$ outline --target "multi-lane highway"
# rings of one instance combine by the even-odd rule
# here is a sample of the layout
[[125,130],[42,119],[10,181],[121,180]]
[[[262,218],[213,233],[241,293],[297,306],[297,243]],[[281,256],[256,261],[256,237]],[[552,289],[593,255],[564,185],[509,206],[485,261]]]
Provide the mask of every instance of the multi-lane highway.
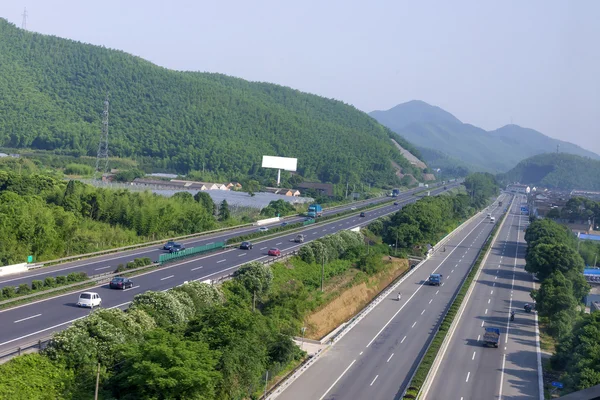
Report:
[[[244,263],[269,258],[266,254],[269,248],[277,247],[284,252],[300,247],[293,240],[297,233],[287,233],[278,237],[255,243],[252,250],[233,249],[204,256],[180,261],[163,268],[134,277],[135,287],[122,291],[109,289],[106,284],[92,289],[100,294],[105,308],[127,306],[136,294],[151,290],[157,291],[164,290],[188,281],[219,277],[230,273]],[[91,311],[77,308],[75,304],[78,295],[74,293],[43,300],[18,307],[0,311],[0,354],[19,345],[31,342],[47,336],[52,333],[63,329],[75,320],[85,317]],[[405,195],[398,200],[401,206],[387,205],[376,210],[366,211],[366,217],[361,218],[356,214],[334,221],[308,226],[302,231],[307,237],[307,241],[313,240],[340,230],[348,229],[360,225],[364,225],[377,218],[395,212],[403,205],[417,200],[417,196]],[[444,192],[443,188],[431,190],[432,195]]]
[[[470,400],[489,399],[543,399],[543,390],[540,386],[541,371],[535,315],[523,312],[524,303],[533,303],[529,295],[532,288],[532,275],[524,271],[526,246],[523,238],[528,216],[521,216],[520,210],[524,197],[518,195],[486,262],[482,268],[454,332],[435,376],[431,387],[427,393],[426,399]],[[484,327],[498,327],[501,332],[499,348],[484,347],[482,341]],[[510,310],[515,310],[515,321],[510,321]]]
[[[308,369],[277,397],[283,399],[394,399],[401,395],[408,383],[430,339],[451,301],[467,274],[494,225],[484,214],[471,221],[447,241],[445,252],[438,251],[401,283],[398,290],[402,293],[402,299],[398,301],[395,294],[380,303],[353,328],[330,348]],[[440,287],[424,285],[429,275],[434,272],[443,274],[443,283]],[[488,212],[498,218],[502,211],[493,205]],[[506,200],[504,195],[500,198]]]
[[[42,280],[49,276],[66,275],[71,272],[84,272],[91,276],[114,271],[119,264],[125,264],[136,258],[148,257],[154,261],[158,260],[160,254],[165,253],[161,245],[148,246],[150,247],[141,248],[79,260],[58,265],[34,270],[24,273],[0,278],[0,288],[8,285],[17,286],[22,283],[31,283],[32,279]],[[222,241],[245,234],[255,232],[257,226],[240,228],[180,241],[188,248]],[[354,203],[349,205],[328,210],[324,210],[324,215],[330,215],[349,210],[353,207],[359,207],[371,203],[377,204],[391,199],[383,197]],[[416,188],[401,193],[398,202],[413,197],[413,193],[424,188]],[[303,217],[286,218],[286,222],[291,223],[303,221]],[[281,222],[264,226],[279,226]]]

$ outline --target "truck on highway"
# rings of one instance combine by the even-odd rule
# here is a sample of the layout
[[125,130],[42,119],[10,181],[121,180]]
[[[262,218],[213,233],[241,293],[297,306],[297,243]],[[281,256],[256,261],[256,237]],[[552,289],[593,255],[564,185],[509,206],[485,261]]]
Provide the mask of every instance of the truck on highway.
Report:
[[485,329],[485,333],[483,337],[484,346],[492,346],[497,348],[500,338],[500,328],[486,327]]
[[322,216],[323,211],[322,210],[322,206],[318,204],[311,204],[308,209],[307,216],[313,218]]
[[398,189],[393,189],[392,192],[392,197],[398,197],[400,194],[400,190]]
[[294,242],[297,243],[303,243],[305,239],[305,236],[303,234],[299,234],[295,237]]
[[430,275],[427,281],[428,285],[436,286],[440,286],[442,282],[443,276],[444,275],[435,273]]

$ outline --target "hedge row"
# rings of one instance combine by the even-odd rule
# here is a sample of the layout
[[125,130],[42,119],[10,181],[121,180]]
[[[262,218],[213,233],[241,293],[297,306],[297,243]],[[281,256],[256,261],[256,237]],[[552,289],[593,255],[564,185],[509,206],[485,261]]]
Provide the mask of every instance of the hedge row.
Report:
[[[242,235],[230,238],[226,241],[227,245],[235,244],[240,242],[258,238],[265,236],[290,230],[302,228],[304,226],[302,221],[297,223],[289,224],[288,225],[271,228],[267,231],[263,232],[259,231],[244,235]],[[346,210],[338,213],[315,218],[315,224],[325,222],[334,218],[338,218],[385,204],[387,202],[381,202],[376,204],[369,204],[362,207],[358,207],[354,210]]]
[[493,229],[482,249],[473,267],[470,271],[460,291],[450,307],[428,349],[422,360],[418,367],[417,371],[411,381],[403,400],[415,399],[419,392],[429,372],[441,346],[456,315],[473,280],[480,267],[485,255],[492,243],[492,239],[502,223],[498,223]]
[[128,270],[137,268],[153,264],[152,260],[148,257],[144,257],[142,258],[136,258],[132,261],[125,264],[119,264],[114,272],[115,273],[120,273]]
[[85,281],[89,279],[85,272],[74,272],[65,276],[47,277],[43,280],[33,280],[30,285],[26,283],[22,283],[18,287],[10,286],[3,287],[0,295],[0,300],[6,300],[54,288],[68,285],[73,283]]

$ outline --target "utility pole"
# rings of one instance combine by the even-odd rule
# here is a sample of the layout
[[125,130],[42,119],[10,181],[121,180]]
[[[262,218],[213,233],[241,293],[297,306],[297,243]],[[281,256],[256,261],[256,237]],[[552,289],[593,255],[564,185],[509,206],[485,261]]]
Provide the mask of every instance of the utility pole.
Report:
[[27,16],[28,16],[26,8],[24,8],[24,11],[22,15],[22,29],[25,30],[27,29]]
[[97,374],[96,384],[95,389],[95,393],[94,400],[98,400],[99,385],[100,373],[100,363],[98,363]]
[[346,193],[345,198],[347,198],[348,194],[348,190],[349,184],[348,179],[347,182]]
[[322,260],[322,267],[321,284],[321,292],[325,291],[324,290],[324,263],[325,255],[323,251]]
[[267,394],[268,382],[269,371],[268,370],[266,371],[265,386],[264,394],[263,398],[266,398]]
[[256,292],[254,289],[253,294],[253,312],[255,312],[255,304],[256,296]]

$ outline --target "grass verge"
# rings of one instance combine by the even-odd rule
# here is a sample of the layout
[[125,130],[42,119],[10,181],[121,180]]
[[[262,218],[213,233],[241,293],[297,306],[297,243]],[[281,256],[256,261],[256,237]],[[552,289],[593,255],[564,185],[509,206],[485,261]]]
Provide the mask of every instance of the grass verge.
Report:
[[440,348],[457,313],[481,265],[486,253],[492,244],[494,238],[506,215],[506,212],[500,221],[492,230],[480,252],[474,264],[462,285],[460,290],[456,297],[450,306],[444,318],[441,323],[438,331],[434,337],[428,349],[420,363],[415,374],[412,379],[403,398],[404,400],[415,399],[419,393],[422,386],[436,358]]

